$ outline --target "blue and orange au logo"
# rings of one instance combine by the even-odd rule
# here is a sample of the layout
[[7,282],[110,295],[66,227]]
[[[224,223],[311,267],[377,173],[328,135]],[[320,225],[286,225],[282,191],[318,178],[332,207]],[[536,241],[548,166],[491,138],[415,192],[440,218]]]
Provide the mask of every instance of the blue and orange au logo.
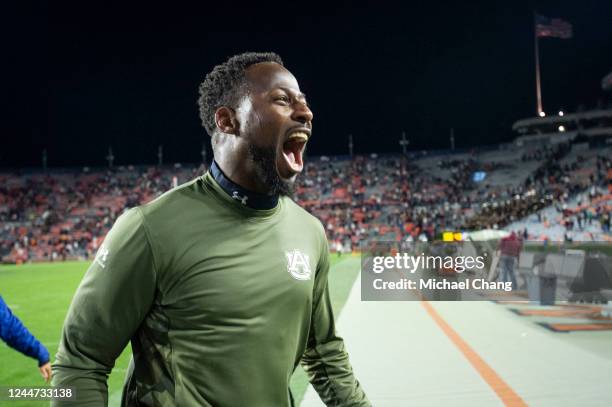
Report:
[[285,254],[287,261],[287,270],[291,275],[294,278],[298,280],[310,280],[312,273],[309,260],[309,256],[305,254],[298,250],[292,250],[290,251],[286,251]]

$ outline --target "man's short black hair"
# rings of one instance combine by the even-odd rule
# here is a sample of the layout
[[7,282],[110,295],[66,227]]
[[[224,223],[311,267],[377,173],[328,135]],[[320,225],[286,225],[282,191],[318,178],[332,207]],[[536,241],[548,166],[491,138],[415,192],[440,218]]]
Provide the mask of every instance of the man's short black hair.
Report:
[[270,52],[263,53],[248,52],[230,57],[225,63],[215,66],[211,72],[207,74],[204,80],[199,87],[199,92],[200,96],[198,100],[200,116],[203,126],[211,137],[215,133],[216,125],[214,119],[216,109],[222,106],[226,106],[235,108],[242,94],[241,93],[242,88],[245,83],[245,70],[251,65],[264,62],[273,62],[283,65],[282,59],[277,54]]

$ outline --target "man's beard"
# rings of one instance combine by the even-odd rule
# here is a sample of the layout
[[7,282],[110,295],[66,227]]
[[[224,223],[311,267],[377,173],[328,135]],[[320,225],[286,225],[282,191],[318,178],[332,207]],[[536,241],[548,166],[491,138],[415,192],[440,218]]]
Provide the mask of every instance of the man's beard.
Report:
[[248,153],[255,165],[256,176],[266,185],[268,186],[268,194],[271,195],[292,196],[295,192],[295,182],[283,180],[278,173],[276,167],[277,158],[275,147],[270,147],[268,148],[255,146],[254,144],[248,144]]

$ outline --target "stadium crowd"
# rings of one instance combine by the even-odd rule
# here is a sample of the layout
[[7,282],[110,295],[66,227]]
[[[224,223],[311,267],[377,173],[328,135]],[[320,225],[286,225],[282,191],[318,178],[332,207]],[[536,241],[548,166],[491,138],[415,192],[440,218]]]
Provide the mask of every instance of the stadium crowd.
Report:
[[[433,240],[446,230],[500,229],[513,222],[531,215],[541,216],[541,209],[553,206],[564,215],[555,221],[562,222],[568,231],[593,222],[599,222],[604,233],[610,233],[612,163],[607,153],[566,160],[573,147],[569,143],[553,147],[524,151],[517,158],[517,168],[525,161],[538,161],[538,165],[523,181],[512,184],[478,183],[472,179],[476,171],[492,172],[513,167],[507,164],[484,159],[475,152],[458,157],[448,156],[438,160],[437,167],[447,172],[447,176],[436,175],[421,168],[418,159],[398,156],[321,157],[309,160],[297,190],[295,200],[321,220],[326,229],[332,250],[350,251],[372,238],[391,240]],[[18,263],[29,261],[91,258],[116,219],[125,209],[150,201],[172,187],[192,179],[205,171],[204,166],[176,166],[162,167],[120,167],[102,170],[81,170],[0,174],[0,259],[5,262]],[[573,207],[568,206],[571,199],[586,192],[586,198]],[[521,229],[522,235],[527,238],[541,238]],[[551,219],[538,219],[547,223]]]

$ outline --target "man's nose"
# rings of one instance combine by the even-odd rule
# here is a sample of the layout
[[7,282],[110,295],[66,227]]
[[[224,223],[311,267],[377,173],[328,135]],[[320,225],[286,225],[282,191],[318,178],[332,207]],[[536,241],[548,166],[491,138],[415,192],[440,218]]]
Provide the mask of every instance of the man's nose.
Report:
[[298,102],[295,104],[295,108],[293,112],[292,119],[296,121],[300,122],[304,124],[312,122],[313,118],[313,114],[305,102]]

